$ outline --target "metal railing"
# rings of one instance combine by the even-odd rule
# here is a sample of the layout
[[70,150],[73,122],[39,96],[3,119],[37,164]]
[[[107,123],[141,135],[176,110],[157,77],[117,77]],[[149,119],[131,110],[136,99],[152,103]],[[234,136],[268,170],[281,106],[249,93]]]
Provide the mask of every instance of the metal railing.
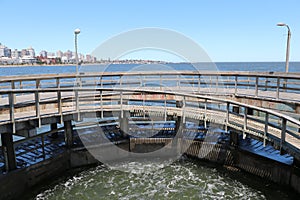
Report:
[[[22,89],[17,89],[0,91],[0,95],[7,99],[8,104],[1,108],[0,120],[0,126],[10,124],[13,126],[13,132],[17,133],[16,124],[25,120],[38,120],[38,126],[42,125],[42,118],[51,116],[55,117],[60,116],[62,121],[64,115],[75,114],[77,117],[84,113],[98,113],[102,119],[107,112],[119,112],[121,117],[124,116],[124,112],[141,112],[143,117],[150,116],[159,116],[166,120],[169,115],[178,116],[182,116],[183,120],[190,119],[196,119],[204,122],[205,126],[209,123],[215,123],[223,125],[226,130],[230,129],[239,131],[245,134],[260,138],[265,142],[270,141],[276,146],[293,154],[299,156],[300,142],[300,122],[292,117],[270,110],[244,104],[229,100],[208,96],[184,93],[173,91],[160,91],[140,89],[110,88],[79,88],[64,88],[30,89],[26,90]],[[22,102],[15,104],[13,96],[21,93],[25,93],[33,97],[32,101]],[[176,107],[176,101],[181,102],[182,107]],[[40,108],[46,104],[49,108]],[[47,95],[46,99],[39,97]]]
[[[296,73],[273,73],[251,72],[235,72],[183,71],[172,72],[164,71],[162,72],[114,72],[92,73],[82,73],[77,76],[74,74],[37,75],[33,76],[2,77],[0,81],[0,90],[15,89],[51,88],[64,88],[73,87],[78,84],[82,87],[109,88],[143,88],[164,90],[179,91],[202,94],[215,94],[222,95],[227,94],[242,95],[261,98],[270,98],[279,100],[300,101],[300,74]],[[76,84],[76,80],[80,81]]]

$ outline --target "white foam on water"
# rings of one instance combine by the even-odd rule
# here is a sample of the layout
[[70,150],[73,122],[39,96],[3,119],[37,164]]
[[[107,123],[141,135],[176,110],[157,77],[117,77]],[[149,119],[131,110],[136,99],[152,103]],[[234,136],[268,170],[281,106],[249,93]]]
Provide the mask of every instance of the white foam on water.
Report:
[[[249,199],[266,199],[262,192],[253,189],[245,185],[238,181],[234,180],[222,175],[215,169],[204,167],[191,163],[177,163],[167,166],[160,166],[159,170],[151,172],[143,169],[154,167],[147,163],[144,165],[136,162],[122,163],[128,166],[135,170],[128,172],[124,172],[116,170],[99,167],[82,172],[37,195],[35,199],[39,200],[50,199],[137,199],[180,199],[184,198],[209,199],[242,199],[246,197]],[[139,173],[142,171],[146,173]]]

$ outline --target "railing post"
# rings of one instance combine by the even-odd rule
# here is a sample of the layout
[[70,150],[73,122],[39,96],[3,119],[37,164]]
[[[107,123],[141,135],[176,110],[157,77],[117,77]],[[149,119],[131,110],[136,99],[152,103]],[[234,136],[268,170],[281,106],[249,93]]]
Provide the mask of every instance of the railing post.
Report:
[[123,93],[121,90],[120,95],[120,106],[121,114],[121,118],[125,117],[124,116],[123,105]]
[[207,99],[205,99],[204,106],[204,127],[207,128]]
[[228,132],[229,118],[229,114],[230,104],[228,101],[226,104],[226,120],[225,131]]
[[280,150],[280,154],[283,154],[283,145],[285,144],[286,132],[287,120],[284,118],[282,118],[282,126],[281,135]]
[[182,108],[183,112],[183,116],[182,120],[183,118],[183,123],[187,122],[186,121],[186,115],[185,117],[186,113],[185,115],[186,111],[186,98],[184,95],[183,100],[183,107]]
[[12,124],[12,132],[15,133],[16,133],[15,120],[15,115],[14,117],[15,111],[14,102],[15,104],[14,94],[11,92],[10,91],[8,98],[9,97],[10,114],[10,120]]
[[120,75],[119,79],[120,81],[119,82],[121,88],[122,85],[122,76]]
[[235,91],[234,93],[236,96],[237,92],[237,88],[238,78],[236,74],[235,79]]
[[198,82],[198,93],[200,93],[201,81],[201,75],[199,73]]
[[268,132],[269,120],[269,113],[266,113],[265,118],[265,123],[264,134],[263,145],[266,146],[266,141]]
[[256,76],[255,87],[255,97],[258,97],[258,90],[259,78],[260,77]]
[[100,94],[100,102],[101,114],[101,118],[103,118],[103,92],[101,89]]
[[[11,87],[14,91],[15,87],[15,81],[11,81]],[[16,94],[13,94],[13,97],[15,103],[16,101]]]
[[280,87],[280,77],[277,77],[277,81],[276,94],[276,99],[279,99]]
[[35,102],[36,116],[38,120],[38,127],[41,127],[41,123],[40,112],[40,105],[39,103],[40,99],[39,92],[37,91],[35,91]]
[[244,140],[246,137],[246,133],[245,133],[247,129],[247,118],[248,108],[246,107],[244,107],[244,116],[243,131],[243,136]]
[[103,87],[103,79],[101,75],[100,80],[100,86]]
[[269,83],[268,77],[266,77],[265,84],[265,91],[269,90],[268,89],[268,81]]
[[164,94],[164,121],[167,121],[167,105],[166,94]]
[[142,93],[143,103],[142,101],[143,109],[143,117],[145,120],[145,93]]
[[62,125],[63,121],[62,108],[62,97],[61,92],[58,88],[57,94],[58,102],[57,101],[58,105],[58,113],[60,116],[60,122]]
[[75,106],[77,117],[77,119],[75,120],[80,121],[80,114],[79,103],[79,99],[78,84],[75,89]]
[[216,81],[216,89],[215,93],[219,92],[218,91],[219,81],[219,76],[217,74]]

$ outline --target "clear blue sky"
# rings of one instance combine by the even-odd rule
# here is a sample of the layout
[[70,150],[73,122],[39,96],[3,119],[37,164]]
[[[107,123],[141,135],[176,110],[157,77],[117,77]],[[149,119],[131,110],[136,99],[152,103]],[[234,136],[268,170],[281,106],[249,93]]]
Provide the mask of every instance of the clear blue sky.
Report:
[[55,53],[59,49],[64,51],[74,49],[73,42],[73,32],[78,26],[82,31],[79,37],[79,51],[86,54],[91,52],[101,43],[118,33],[137,28],[150,27],[166,28],[177,31],[191,38],[204,48],[213,61],[285,61],[285,56],[287,31],[286,27],[276,27],[277,22],[286,22],[292,29],[291,50],[291,61],[300,61],[300,0],[294,0],[219,0],[189,0],[185,1],[167,0],[128,0],[122,1],[108,0],[104,1],[98,0],[73,1],[63,0],[39,1],[30,0],[23,1],[0,0],[1,19],[0,34],[0,42],[11,48],[25,48],[32,46],[38,52],[44,49]]

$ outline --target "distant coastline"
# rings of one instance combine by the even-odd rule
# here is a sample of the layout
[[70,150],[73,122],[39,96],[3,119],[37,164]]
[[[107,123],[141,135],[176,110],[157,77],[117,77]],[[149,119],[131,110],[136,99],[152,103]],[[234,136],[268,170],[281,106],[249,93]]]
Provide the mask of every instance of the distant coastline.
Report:
[[[186,64],[189,62],[174,62],[158,61],[141,60],[137,61],[121,61],[104,62],[88,63],[84,63],[80,64],[81,66],[92,65],[100,65],[119,64]],[[13,64],[15,65],[10,64],[0,65],[0,68],[27,67],[39,67],[43,66],[47,67],[56,66],[76,66],[76,63],[63,63],[61,64],[25,64],[19,65]],[[212,62],[215,63],[284,63],[284,61],[256,61],[252,62],[242,61],[243,62],[237,61],[230,62],[228,61],[223,61],[219,62]],[[300,61],[290,61],[290,63],[300,63]]]

